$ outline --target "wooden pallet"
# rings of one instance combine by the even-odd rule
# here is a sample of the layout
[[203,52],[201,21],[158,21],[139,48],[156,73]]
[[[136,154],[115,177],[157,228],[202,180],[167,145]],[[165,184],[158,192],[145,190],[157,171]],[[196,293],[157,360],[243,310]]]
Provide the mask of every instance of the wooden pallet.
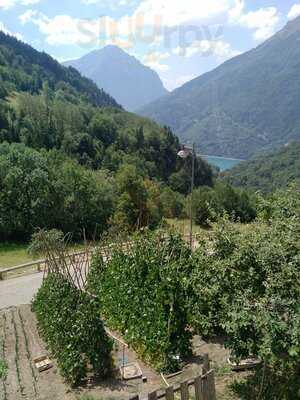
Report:
[[140,367],[138,363],[137,362],[133,362],[120,367],[120,372],[123,380],[130,380],[135,379],[142,378],[143,375]]
[[42,372],[47,370],[53,367],[53,363],[51,361],[48,357],[49,356],[40,356],[42,357],[35,358],[34,361],[36,367],[39,372]]

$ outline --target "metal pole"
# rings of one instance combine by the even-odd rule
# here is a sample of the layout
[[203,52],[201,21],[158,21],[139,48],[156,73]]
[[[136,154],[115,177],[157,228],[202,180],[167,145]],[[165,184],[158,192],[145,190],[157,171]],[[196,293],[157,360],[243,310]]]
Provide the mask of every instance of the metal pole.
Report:
[[192,168],[191,187],[191,195],[190,214],[190,247],[192,251],[193,249],[193,193],[194,189],[195,171],[195,145],[193,142],[192,155]]

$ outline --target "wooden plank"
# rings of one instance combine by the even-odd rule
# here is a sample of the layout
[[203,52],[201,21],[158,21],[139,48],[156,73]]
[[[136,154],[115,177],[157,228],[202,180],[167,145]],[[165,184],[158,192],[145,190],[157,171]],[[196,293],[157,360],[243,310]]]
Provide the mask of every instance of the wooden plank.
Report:
[[213,370],[209,373],[208,377],[209,395],[209,400],[216,400],[216,394],[215,379],[215,375]]
[[166,400],[174,400],[174,389],[171,385],[171,387],[168,387],[166,390]]
[[203,375],[207,373],[209,370],[210,372],[210,365],[209,354],[204,354],[203,359],[203,365],[202,370]]
[[184,381],[186,382],[181,383],[180,387],[181,399],[182,400],[189,400],[189,388],[188,381]]
[[204,377],[202,377],[202,399],[205,400],[210,400],[209,398],[209,394],[208,377],[206,376]]
[[199,376],[195,379],[194,388],[195,386],[195,399],[198,400],[203,400],[202,387],[202,378],[203,377]]
[[155,391],[156,392],[149,393],[148,396],[148,400],[157,400],[157,392]]

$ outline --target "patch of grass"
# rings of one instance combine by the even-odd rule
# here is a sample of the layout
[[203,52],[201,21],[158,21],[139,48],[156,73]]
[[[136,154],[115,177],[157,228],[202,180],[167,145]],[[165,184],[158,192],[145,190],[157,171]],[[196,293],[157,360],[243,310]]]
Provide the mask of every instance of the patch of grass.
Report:
[[4,361],[0,359],[0,379],[5,379],[7,375],[8,370],[7,365]]
[[[190,231],[190,221],[187,219],[166,219],[166,221],[170,227],[172,227],[176,229],[180,234],[185,235],[189,235]],[[193,226],[193,234],[195,235],[200,234],[205,238],[209,238],[211,233],[215,230],[216,226],[217,225],[213,223],[211,227],[207,228],[204,228],[194,223]],[[232,223],[235,229],[239,232],[246,232],[250,229],[251,229],[252,224]]]
[[[180,234],[185,235],[189,235],[190,233],[190,221],[187,219],[168,219],[166,220],[169,226],[176,229]],[[211,229],[205,229],[197,225],[193,224],[193,234],[201,234],[207,235],[210,230]]]
[[[5,268],[12,267],[20,265],[34,261],[44,257],[35,257],[31,255],[27,251],[29,244],[25,243],[13,243],[5,242],[0,244],[0,270]],[[78,244],[72,244],[71,248],[74,252],[82,250],[85,247],[80,243]]]
[[217,376],[221,376],[229,374],[232,374],[232,370],[230,366],[231,365],[225,364],[221,365],[215,365],[214,368],[215,372]]
[[27,253],[27,249],[28,245],[26,244],[22,244],[10,243],[4,242],[6,243],[0,243],[0,269],[2,268],[11,267],[23,264],[34,260],[34,258]]

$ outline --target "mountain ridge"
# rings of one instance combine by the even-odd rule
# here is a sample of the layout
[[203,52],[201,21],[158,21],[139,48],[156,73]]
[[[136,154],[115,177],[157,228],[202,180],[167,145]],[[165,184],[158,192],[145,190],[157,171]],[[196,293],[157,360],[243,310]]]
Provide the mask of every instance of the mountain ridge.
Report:
[[297,105],[300,101],[300,75],[298,65],[300,65],[300,50],[297,45],[300,35],[300,17],[290,22],[280,31],[271,38],[254,49],[250,50],[227,61],[213,70],[193,79],[163,98],[139,110],[140,114],[152,118],[161,124],[170,126],[179,136],[182,141],[195,141],[201,152],[217,156],[241,158],[249,158],[258,151],[271,149],[277,146],[283,145],[299,137],[300,127],[300,119],[297,115]]
[[117,46],[113,45],[108,45],[101,49],[93,51],[76,60],[70,60],[63,63],[64,66],[71,66],[95,82],[99,88],[103,88],[107,92],[113,96],[126,110],[133,111],[163,96],[168,93],[163,84],[157,72],[142,64],[140,61]]
[[80,97],[83,101],[87,101],[96,106],[110,106],[120,108],[120,105],[109,95],[99,88],[90,80],[84,77],[76,70],[72,68],[66,68],[45,52],[40,52],[29,45],[12,36],[0,31],[0,73],[2,77],[1,82],[2,90],[10,91],[14,89],[22,91],[29,91],[33,93],[38,93],[42,88],[43,84],[47,81],[51,89],[63,89],[69,93],[77,102]]

